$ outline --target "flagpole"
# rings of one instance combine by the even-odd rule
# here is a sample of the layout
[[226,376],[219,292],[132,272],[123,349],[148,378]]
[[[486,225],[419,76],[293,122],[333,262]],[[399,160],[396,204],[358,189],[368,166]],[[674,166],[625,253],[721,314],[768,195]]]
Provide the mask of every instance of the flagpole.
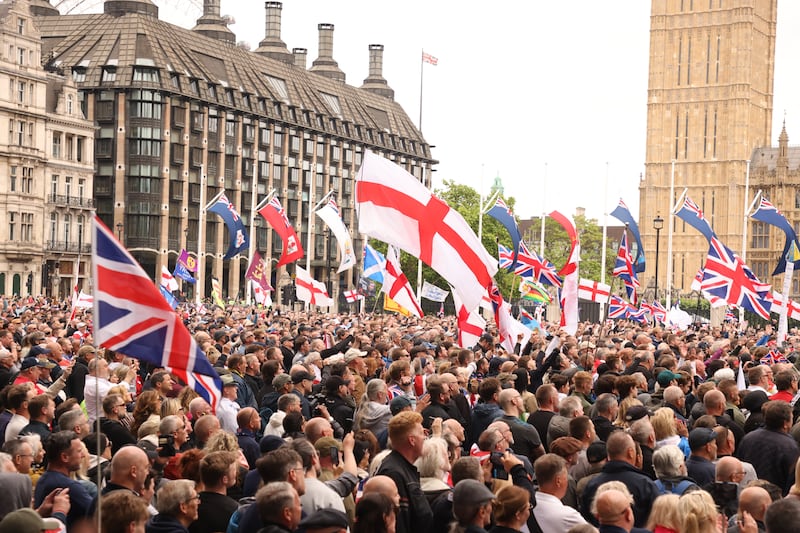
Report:
[[545,161],[545,171],[543,183],[542,188],[542,213],[541,217],[540,240],[540,249],[539,253],[540,257],[544,258],[545,234],[546,208],[546,203],[545,199],[546,193],[546,189],[548,164]]
[[197,263],[198,265],[196,281],[195,300],[196,305],[200,306],[201,300],[201,293],[204,293],[205,263],[203,255],[204,254],[205,228],[205,212],[206,208],[205,204],[206,186],[204,175],[205,167],[201,163],[199,172],[200,190],[198,221]]
[[482,238],[483,215],[484,207],[483,185],[484,171],[484,165],[482,162],[481,167],[481,171],[479,185],[479,209],[478,232],[478,236],[479,242]]
[[[674,216],[673,209],[671,209],[669,218],[668,239],[667,262],[667,277],[665,285],[666,289],[666,307],[669,312],[671,308],[672,271],[672,246],[673,236]],[[670,197],[670,202],[672,202],[674,198],[675,166],[676,162],[674,158],[671,162]]]
[[[746,244],[748,220],[749,186],[750,162],[749,158],[746,162],[745,189],[744,196],[744,210],[743,217],[742,240],[742,247],[741,256],[742,262],[746,264]],[[740,306],[739,309],[739,322],[740,328],[744,318],[744,308]],[[785,294],[784,298],[788,299],[788,294]],[[785,314],[781,316],[785,321]]]
[[[423,101],[424,59],[424,49],[422,47],[420,57],[420,83],[419,106],[419,116],[418,129],[422,135]],[[417,291],[416,296],[418,301],[420,300],[422,284],[422,262],[421,258],[418,258],[417,273]],[[425,184],[425,179],[423,175],[423,184]]]
[[[251,195],[250,233],[248,270],[252,263],[255,249],[256,249],[256,233],[255,222],[257,214],[256,208],[258,204],[257,199],[257,194],[259,170],[260,164],[257,157],[253,176]],[[246,301],[247,305],[251,305],[252,286],[245,277],[246,293]]]
[[[601,283],[605,284],[606,280],[606,267],[607,227],[608,213],[607,206],[608,198],[607,200],[609,176],[609,163],[606,161],[606,173],[604,186],[603,201],[604,208],[603,219],[602,241],[601,254]],[[605,312],[605,303],[600,301],[600,317],[603,317]]]

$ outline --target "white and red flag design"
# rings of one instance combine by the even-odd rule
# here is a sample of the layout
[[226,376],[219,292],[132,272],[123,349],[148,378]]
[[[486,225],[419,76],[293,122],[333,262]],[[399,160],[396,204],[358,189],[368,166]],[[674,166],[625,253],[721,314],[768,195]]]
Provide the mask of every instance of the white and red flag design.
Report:
[[310,305],[315,305],[323,307],[329,307],[333,305],[333,299],[329,297],[325,284],[312,278],[308,271],[297,265],[296,268],[296,276],[295,285],[297,298],[302,301]]
[[397,254],[393,246],[389,246],[386,255],[386,263],[384,273],[384,281],[381,290],[388,295],[391,299],[417,317],[422,317],[424,314],[414,294],[411,286],[405,274],[402,272]]

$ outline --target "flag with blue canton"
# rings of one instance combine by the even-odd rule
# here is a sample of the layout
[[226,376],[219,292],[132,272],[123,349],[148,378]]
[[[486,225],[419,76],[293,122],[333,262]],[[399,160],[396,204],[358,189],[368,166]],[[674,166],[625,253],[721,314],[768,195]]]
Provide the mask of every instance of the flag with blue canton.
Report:
[[519,248],[519,244],[522,238],[512,211],[502,199],[498,198],[495,204],[486,214],[494,218],[503,225],[510,235],[512,242],[512,249],[514,252],[514,256],[512,259],[512,264],[516,264]]
[[618,251],[614,269],[612,275],[622,280],[625,286],[628,297],[633,304],[637,304],[637,290],[640,284],[634,268],[633,261],[628,245],[627,238],[627,231],[623,231],[622,237]]
[[705,237],[710,241],[715,235],[715,234],[709,223],[704,217],[703,212],[698,205],[691,200],[687,195],[680,208],[674,214],[691,226],[698,230]]
[[552,263],[540,256],[534,251],[529,250],[524,241],[520,241],[519,246],[519,253],[514,273],[524,278],[529,278],[536,282],[553,286],[559,288],[562,286],[563,280],[558,274],[556,268]]
[[228,249],[223,259],[229,259],[249,248],[249,239],[243,221],[233,205],[223,192],[212,206],[208,208],[208,212],[213,212],[221,217],[228,228],[230,240]]
[[512,269],[514,262],[514,254],[512,250],[499,243],[498,244],[498,267],[509,271]]
[[637,243],[636,255],[634,263],[634,271],[638,273],[645,271],[645,257],[640,232],[636,221],[624,201],[620,198],[618,206],[608,214],[613,216],[622,222],[627,225]]
[[608,319],[626,319],[633,308],[630,304],[618,296],[612,295],[609,302],[608,315]]
[[785,243],[783,251],[779,257],[778,263],[772,275],[776,275],[785,272],[787,260],[793,261],[795,268],[800,267],[800,258],[796,252],[800,246],[795,230],[782,213],[772,204],[765,198],[761,196],[758,209],[750,215],[754,219],[779,228],[785,233]]
[[383,273],[386,267],[386,261],[385,256],[373,248],[368,244],[365,245],[363,264],[363,271],[362,276],[383,284]]
[[184,264],[178,261],[173,272],[173,276],[180,279],[192,284],[196,283],[196,279],[192,275]]
[[648,315],[648,310],[645,308],[641,308],[637,310],[635,309],[631,309],[628,315],[629,319],[640,323],[645,324],[649,322]]
[[705,264],[703,268],[704,276],[701,286],[701,290],[711,295],[730,305],[736,305],[757,314],[765,319],[769,319],[769,314],[772,302],[769,297],[770,285],[760,282],[747,265],[742,261],[740,257],[728,248],[716,236],[715,235],[711,240]]
[[94,338],[98,345],[127,355],[160,367],[165,367],[215,407],[220,396],[221,382],[218,375],[188,330],[141,267],[116,239],[111,231],[95,215],[92,227],[92,277],[94,281]]

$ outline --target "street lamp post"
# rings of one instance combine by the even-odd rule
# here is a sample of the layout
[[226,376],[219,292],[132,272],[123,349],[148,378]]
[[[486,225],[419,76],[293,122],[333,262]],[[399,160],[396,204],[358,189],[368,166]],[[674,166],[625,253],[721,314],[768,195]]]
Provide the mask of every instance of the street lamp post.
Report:
[[658,278],[659,256],[660,232],[664,224],[664,220],[657,214],[656,218],[653,221],[653,227],[656,232],[656,241],[655,264],[655,298],[658,302]]
[[121,243],[121,235],[123,227],[123,224],[120,222],[119,221],[116,225],[117,235],[118,235],[118,239]]

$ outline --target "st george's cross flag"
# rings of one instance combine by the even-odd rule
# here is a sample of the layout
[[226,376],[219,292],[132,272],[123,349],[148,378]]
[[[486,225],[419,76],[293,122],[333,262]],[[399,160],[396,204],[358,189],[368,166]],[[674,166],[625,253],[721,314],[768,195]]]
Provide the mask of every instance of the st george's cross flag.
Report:
[[524,347],[531,335],[531,330],[526,326],[512,316],[510,306],[503,298],[497,286],[493,283],[488,292],[494,310],[495,320],[498,330],[500,343],[508,353],[514,353],[515,346],[519,335],[522,335],[522,339],[518,342]]
[[418,179],[396,164],[372,152],[366,150],[356,180],[356,205],[358,210],[359,230],[369,236],[400,248],[433,268],[458,292],[467,309],[476,309],[498,269],[497,260],[488,253],[472,229],[460,214],[434,195]]
[[486,320],[479,314],[477,309],[470,312],[465,307],[461,301],[456,291],[452,290],[453,297],[457,320],[458,344],[460,347],[469,349],[476,345],[481,335],[485,332],[486,324]]
[[275,267],[276,269],[283,265],[291,263],[303,257],[304,253],[300,240],[287,216],[285,211],[277,197],[273,196],[265,205],[258,210],[259,214],[265,219],[272,228],[280,237],[283,243],[283,252]]
[[348,290],[343,293],[345,298],[348,303],[354,303],[365,298],[365,297],[356,290]]
[[141,267],[114,237],[113,233],[95,215],[92,226],[92,266],[94,285],[94,340],[101,346],[169,370],[199,394],[215,408],[220,397],[221,383],[218,375],[183,323],[180,316],[173,311]]
[[571,218],[564,215],[557,211],[553,211],[548,215],[558,222],[564,229],[570,238],[571,244],[571,251],[563,267],[558,271],[558,275],[563,277],[563,283],[559,293],[559,300],[561,307],[561,316],[560,325],[568,334],[572,335],[576,333],[578,325],[578,289],[579,281],[578,264],[580,260],[580,245],[575,224]]
[[389,246],[387,250],[383,284],[381,290],[399,305],[406,309],[413,315],[421,318],[424,314],[414,294],[410,284],[406,276],[401,269],[400,262],[394,247]]
[[[770,292],[769,296],[772,302],[771,312],[778,315],[783,304],[783,297],[781,293],[774,290]],[[795,320],[800,320],[800,306],[793,300],[789,299],[787,306],[788,307],[787,316]]]
[[322,307],[329,307],[333,305],[333,299],[329,297],[325,284],[312,278],[309,272],[298,265],[296,267],[296,277],[295,282],[297,299],[298,299],[310,305],[316,305]]
[[611,288],[609,285],[594,281],[582,278],[580,278],[578,288],[578,297],[581,299],[602,303],[606,303],[609,299]]
[[178,290],[178,283],[165,265],[162,265],[161,275],[160,286],[165,288],[169,292],[173,291]]

